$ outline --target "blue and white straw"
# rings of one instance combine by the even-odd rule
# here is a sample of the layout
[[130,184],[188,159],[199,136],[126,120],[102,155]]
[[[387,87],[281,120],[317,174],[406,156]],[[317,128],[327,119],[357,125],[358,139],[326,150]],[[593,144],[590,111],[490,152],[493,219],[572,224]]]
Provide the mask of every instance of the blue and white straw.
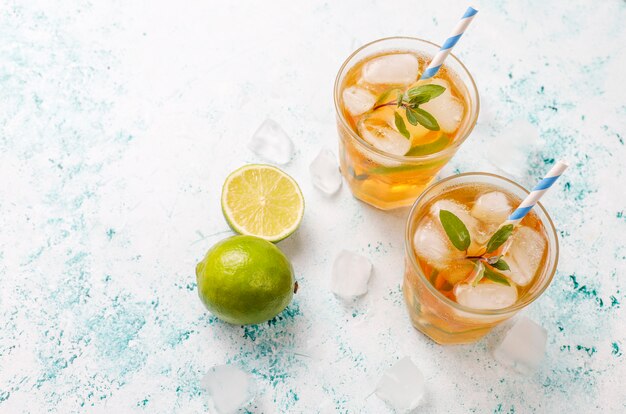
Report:
[[443,44],[438,52],[430,63],[427,69],[423,73],[420,79],[423,80],[433,77],[438,71],[447,57],[477,13],[477,10],[470,6],[466,11],[453,31]]
[[542,180],[531,190],[530,194],[526,197],[512,214],[508,218],[504,225],[509,224],[518,224],[536,204],[543,195],[554,183],[569,166],[563,161],[558,161],[550,170]]

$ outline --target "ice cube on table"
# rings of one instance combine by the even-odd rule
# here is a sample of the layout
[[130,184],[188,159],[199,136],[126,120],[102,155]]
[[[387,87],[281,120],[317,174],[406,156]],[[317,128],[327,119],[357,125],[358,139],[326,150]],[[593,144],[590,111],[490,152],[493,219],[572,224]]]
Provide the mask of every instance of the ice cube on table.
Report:
[[363,139],[376,148],[384,152],[399,156],[403,156],[411,148],[411,141],[406,138],[385,121],[375,116],[361,120],[357,126],[359,134]]
[[336,192],[342,186],[342,178],[335,155],[329,149],[323,148],[310,165],[309,170],[311,175],[311,179],[314,186],[323,192],[330,195]]
[[331,284],[331,291],[336,295],[344,299],[351,299],[365,294],[368,290],[368,283],[372,270],[372,265],[368,258],[346,250],[342,250],[336,257],[332,267]]
[[418,256],[427,262],[432,266],[440,270],[444,269],[453,260],[464,258],[464,252],[460,252],[452,245],[439,222],[427,217],[419,223],[413,238],[413,246]]
[[406,53],[395,53],[381,56],[373,59],[366,63],[362,70],[360,82],[365,82],[371,84],[386,84],[407,85],[415,81],[417,77],[419,69],[419,63],[418,58],[414,55]]
[[398,412],[403,413],[409,412],[417,407],[422,399],[425,392],[425,381],[422,373],[413,362],[410,357],[406,356],[399,360],[390,368],[384,372],[376,387],[375,394]]
[[352,86],[344,89],[342,96],[344,105],[350,114],[354,116],[360,115],[366,112],[372,108],[377,100],[376,96],[367,90],[358,86]]
[[456,301],[460,304],[469,308],[485,310],[490,309],[502,309],[513,305],[517,299],[517,288],[514,286],[509,286],[497,283],[485,282],[487,283],[480,283],[476,286],[466,283],[459,284],[454,287],[454,293],[456,297]]
[[268,118],[260,126],[253,135],[248,144],[248,148],[257,155],[267,161],[275,163],[280,165],[288,163],[292,157],[294,149],[293,143],[281,126],[273,120]]
[[502,364],[515,370],[525,375],[531,374],[539,365],[544,356],[547,339],[547,331],[542,327],[526,317],[520,316],[513,326],[505,335],[503,339],[495,348],[493,354],[496,360]]
[[537,231],[528,227],[523,226],[516,229],[510,238],[508,249],[503,257],[511,269],[504,272],[512,281],[521,286],[524,286],[531,282],[538,270],[544,255],[546,248],[547,240]]
[[504,193],[498,191],[494,191],[481,195],[477,198],[471,211],[472,216],[480,220],[485,223],[492,224],[500,224],[504,222],[511,213],[513,209],[508,199]]
[[424,84],[434,84],[442,86],[446,88],[443,94],[425,103],[420,105],[420,107],[433,115],[439,124],[442,131],[448,133],[453,133],[457,129],[463,118],[464,112],[464,106],[461,100],[451,94],[451,84],[444,80],[435,78]]
[[252,377],[237,367],[230,365],[219,365],[211,368],[202,380],[202,384],[206,391],[209,397],[209,403],[213,406],[213,411],[219,414],[227,414],[234,413],[248,404],[254,399],[256,391],[256,385]]

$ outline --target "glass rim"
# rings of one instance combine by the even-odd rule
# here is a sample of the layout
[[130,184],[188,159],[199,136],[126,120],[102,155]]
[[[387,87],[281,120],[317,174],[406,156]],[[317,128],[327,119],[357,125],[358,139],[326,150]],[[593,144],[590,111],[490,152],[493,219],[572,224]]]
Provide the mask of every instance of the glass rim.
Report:
[[528,194],[528,190],[519,184],[505,177],[490,173],[480,172],[469,172],[451,176],[443,179],[429,186],[416,200],[410,210],[408,216],[405,231],[405,254],[409,257],[410,264],[417,275],[421,278],[423,283],[427,288],[436,298],[455,309],[467,313],[485,316],[486,315],[491,316],[502,315],[518,311],[529,305],[542,295],[551,283],[555,275],[559,259],[559,242],[555,227],[551,218],[541,203],[537,202],[535,207],[539,207],[545,216],[548,226],[541,217],[540,220],[546,229],[546,232],[550,231],[553,235],[554,239],[554,262],[552,266],[548,271],[545,281],[541,287],[526,300],[505,308],[499,309],[476,309],[465,306],[451,300],[434,287],[426,277],[416,260],[416,255],[412,247],[412,240],[411,227],[412,219],[416,213],[419,202],[423,200],[425,196],[438,186],[454,179],[465,177],[482,176],[495,178],[510,184]]
[[470,125],[462,136],[456,142],[440,151],[431,154],[416,156],[402,156],[396,155],[380,150],[367,142],[356,133],[349,125],[340,109],[338,92],[340,87],[340,79],[348,64],[358,53],[372,45],[385,41],[396,40],[405,40],[418,41],[440,49],[440,45],[420,38],[405,36],[394,36],[377,39],[367,43],[360,47],[350,54],[341,66],[335,79],[333,94],[336,115],[349,134],[358,144],[380,156],[388,158],[395,161],[405,162],[418,161],[426,161],[438,158],[443,155],[454,154],[460,146],[469,136],[475,127],[480,109],[480,99],[477,87],[471,74],[465,65],[451,52],[446,59],[452,59],[459,64],[462,69],[467,75],[469,79],[470,85],[465,86],[473,91],[476,97],[476,101],[474,114],[470,120]]

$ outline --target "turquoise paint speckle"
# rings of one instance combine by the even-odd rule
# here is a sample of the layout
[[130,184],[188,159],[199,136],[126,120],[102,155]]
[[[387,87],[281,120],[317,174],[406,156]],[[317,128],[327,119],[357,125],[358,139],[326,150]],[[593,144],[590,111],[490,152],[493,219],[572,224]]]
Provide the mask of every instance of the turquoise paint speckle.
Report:
[[620,356],[622,356],[622,352],[621,351],[618,343],[617,342],[613,342],[611,345],[612,349],[612,354],[619,357]]
[[138,407],[142,407],[142,408],[147,406],[149,402],[149,400],[148,398],[144,398],[144,399],[138,402],[137,405]]
[[590,347],[579,345],[577,345],[576,348],[577,350],[586,352],[588,356],[591,356],[597,352],[595,347]]
[[107,361],[111,361],[112,365],[107,362],[109,370],[122,377],[135,371],[145,362],[147,355],[141,349],[131,344],[136,338],[146,322],[140,307],[129,303],[124,299],[116,297],[111,304],[110,311],[105,311],[87,320],[85,324],[85,332],[88,341],[93,343],[98,351],[99,355]]
[[112,240],[113,236],[117,233],[116,232],[113,228],[109,228],[106,233],[109,240]]

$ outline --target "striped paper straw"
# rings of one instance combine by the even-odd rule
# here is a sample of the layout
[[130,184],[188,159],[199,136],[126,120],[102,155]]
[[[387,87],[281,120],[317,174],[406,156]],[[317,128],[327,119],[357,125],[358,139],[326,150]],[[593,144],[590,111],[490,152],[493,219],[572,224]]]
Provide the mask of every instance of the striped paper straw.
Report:
[[530,194],[526,197],[512,214],[508,218],[504,225],[509,224],[518,224],[535,205],[543,195],[554,183],[569,166],[563,161],[558,161],[550,170],[542,180],[531,190]]
[[470,23],[478,12],[477,10],[470,6],[466,11],[451,34],[443,44],[438,52],[430,63],[427,69],[423,73],[420,79],[423,80],[431,78],[436,74],[451,51],[451,50],[461,37]]

